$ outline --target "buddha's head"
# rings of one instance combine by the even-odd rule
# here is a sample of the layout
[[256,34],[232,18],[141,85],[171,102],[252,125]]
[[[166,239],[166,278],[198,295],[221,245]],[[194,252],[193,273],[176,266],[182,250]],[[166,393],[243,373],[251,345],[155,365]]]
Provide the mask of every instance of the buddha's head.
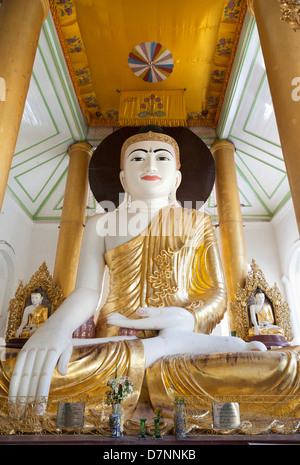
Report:
[[262,305],[264,303],[265,299],[265,294],[259,289],[255,292],[254,296],[254,300],[256,305]]
[[139,133],[126,140],[122,147],[121,154],[121,170],[120,177],[123,188],[134,200],[143,200],[165,198],[175,198],[175,193],[180,184],[181,180],[179,153],[179,148],[177,142],[171,137],[161,132],[148,131]]
[[35,289],[31,294],[31,301],[32,305],[36,306],[41,304],[41,303],[43,299],[43,295],[41,290],[39,289]]

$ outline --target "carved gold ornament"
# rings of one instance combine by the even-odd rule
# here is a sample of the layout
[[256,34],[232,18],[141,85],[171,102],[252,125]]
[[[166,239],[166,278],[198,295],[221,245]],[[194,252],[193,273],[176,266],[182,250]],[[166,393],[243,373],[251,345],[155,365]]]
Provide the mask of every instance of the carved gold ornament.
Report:
[[278,0],[279,4],[280,4],[281,16],[281,21],[284,21],[295,31],[300,28],[300,1],[298,0]]
[[32,277],[27,285],[23,286],[22,282],[20,282],[14,297],[10,302],[8,310],[9,315],[6,333],[6,342],[11,337],[14,332],[18,329],[21,323],[24,309],[28,300],[35,288],[40,288],[43,290],[45,299],[49,305],[51,314],[60,306],[64,299],[62,291],[59,285],[55,284],[44,261],[42,264]]
[[245,288],[239,287],[236,297],[236,301],[231,304],[231,310],[234,316],[234,320],[236,335],[247,342],[250,325],[250,322],[248,310],[249,302],[254,292],[258,289],[262,290],[267,298],[268,298],[273,308],[275,323],[278,326],[282,329],[287,340],[290,341],[293,339],[293,334],[291,325],[290,310],[287,303],[283,298],[279,289],[276,283],[272,288],[268,284],[263,273],[255,262],[256,261],[252,260],[250,270],[247,277]]

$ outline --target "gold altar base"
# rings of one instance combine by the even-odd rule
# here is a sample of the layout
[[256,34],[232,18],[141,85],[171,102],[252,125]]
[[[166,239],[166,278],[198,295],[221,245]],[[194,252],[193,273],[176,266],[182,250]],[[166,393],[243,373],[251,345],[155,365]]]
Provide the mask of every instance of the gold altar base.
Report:
[[[286,398],[274,395],[264,395],[252,396],[222,396],[214,397],[213,402],[235,402],[239,403],[240,419],[240,424],[239,428],[222,429],[215,427],[212,410],[212,399],[206,396],[182,396],[186,411],[186,429],[187,439],[198,439],[204,435],[224,436],[294,435],[300,434],[299,396],[290,396]],[[0,436],[16,436],[32,434],[37,436],[50,434],[60,436],[74,434],[78,435],[110,437],[109,418],[112,409],[105,404],[105,397],[99,396],[85,396],[75,398],[64,396],[62,397],[49,397],[47,410],[43,415],[39,415],[34,404],[29,403],[27,410],[24,415],[22,406],[18,405],[12,408],[8,401],[7,397],[0,397]],[[74,403],[84,402],[85,406],[84,422],[83,427],[63,428],[57,426],[57,410],[59,403]],[[163,438],[174,435],[174,424],[172,418],[163,418],[160,423],[160,431]],[[124,437],[138,437],[139,431],[139,423],[135,420],[127,420],[124,425]],[[152,438],[154,431],[154,422],[149,419],[146,424],[147,437]]]

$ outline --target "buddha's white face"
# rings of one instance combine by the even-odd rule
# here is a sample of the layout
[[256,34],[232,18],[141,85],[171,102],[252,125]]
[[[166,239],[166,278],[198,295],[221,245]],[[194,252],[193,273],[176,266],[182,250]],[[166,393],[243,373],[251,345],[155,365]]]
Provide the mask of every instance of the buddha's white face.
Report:
[[134,143],[127,148],[124,157],[124,169],[120,175],[123,186],[129,193],[134,200],[144,200],[168,197],[173,190],[179,186],[181,178],[181,174],[176,167],[176,155],[172,146],[167,143],[158,141],[142,141]]
[[31,295],[31,299],[32,305],[39,305],[41,303],[42,299],[42,295],[38,293],[32,293]]
[[258,305],[262,305],[264,303],[265,299],[265,295],[262,293],[257,293],[254,298],[256,304]]

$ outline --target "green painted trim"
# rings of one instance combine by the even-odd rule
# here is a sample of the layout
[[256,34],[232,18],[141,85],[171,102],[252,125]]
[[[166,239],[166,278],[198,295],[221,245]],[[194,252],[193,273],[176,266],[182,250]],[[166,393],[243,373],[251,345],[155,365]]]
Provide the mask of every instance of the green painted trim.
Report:
[[274,142],[270,140],[264,138],[246,129],[253,112],[258,100],[259,95],[266,79],[267,77],[266,71],[265,71],[262,78],[257,91],[254,99],[251,106],[250,111],[248,115],[245,123],[243,129],[244,132],[251,135],[256,138],[270,144],[275,146],[276,147],[281,149],[281,145]]
[[[70,83],[70,78],[65,69],[66,65],[62,56],[50,18],[48,17],[46,21],[43,23],[42,27],[49,49],[51,55],[61,83],[64,90],[64,94],[69,104],[69,108],[73,116],[73,119],[82,140],[86,140],[87,137],[88,127],[81,126],[84,119],[85,119],[79,108],[77,99],[74,95],[73,89]],[[56,56],[51,42],[50,37],[51,36],[53,42],[56,50]],[[60,66],[57,64],[60,63]]]
[[278,205],[275,209],[273,213],[273,216],[279,211],[281,207],[283,207],[287,201],[291,198],[291,192],[289,191]]
[[[41,156],[42,155],[48,152],[52,151],[56,148],[67,143],[68,142],[74,140],[71,138],[69,138],[47,149],[29,158],[27,158],[21,162],[11,167],[11,171],[24,164],[26,164],[30,161]],[[34,169],[33,167],[32,169]]]
[[284,163],[284,167],[285,165],[283,157],[278,156],[273,153],[269,152],[266,150],[252,144],[232,134],[230,139],[234,139],[247,145],[248,146],[253,148],[263,153],[267,154],[267,155],[276,159]]
[[[58,102],[64,117],[69,130],[71,135],[72,135],[73,140],[76,140],[76,137],[74,135],[68,119],[66,115],[64,107],[60,99],[60,96],[54,84],[54,82],[44,55],[44,54],[41,49],[40,45],[38,45],[38,48],[42,58],[45,67],[48,74],[49,79],[51,83]],[[64,89],[64,93],[67,98],[67,96],[65,90]]]
[[[34,214],[33,217],[34,220],[38,220],[53,219],[53,217],[40,217],[38,216],[41,211],[49,200],[55,191],[66,175],[68,171],[68,167],[66,167],[66,168],[59,178],[57,182],[52,188],[47,195],[44,200]],[[54,218],[57,219],[57,217]]]
[[56,131],[53,135],[51,135],[44,139],[28,147],[27,148],[15,153],[14,156],[15,157],[47,141],[55,137],[60,133],[57,125],[51,111],[49,106],[44,96],[35,74],[33,70],[32,75],[32,76],[38,89],[39,93],[46,108],[49,116],[53,124]]
[[[254,18],[249,14],[247,15],[244,29],[242,37],[238,51],[236,55],[235,64],[233,70],[231,74],[229,83],[224,101],[220,115],[218,126],[216,130],[219,139],[223,139],[224,135],[223,131],[227,121],[229,112],[231,108],[233,99],[236,94],[237,89],[240,75],[247,56],[247,52],[249,48],[256,23]],[[242,58],[240,63],[239,58],[243,52]],[[249,23],[251,23],[249,33],[248,31]],[[247,44],[243,47],[245,39]],[[237,72],[235,71],[239,68]]]
[[[33,203],[35,203],[35,202],[41,194],[52,178],[62,163],[66,156],[66,152],[63,152],[53,157],[48,159],[36,166],[16,175],[14,178],[21,188]],[[60,159],[58,163],[49,177],[42,187],[37,195],[34,199],[31,196],[27,191],[19,179],[19,178],[25,174],[33,171],[50,162],[59,157],[60,157]]]
[[[271,164],[266,163],[259,159],[240,150],[236,150],[236,153],[240,160],[243,164],[247,170],[264,193],[266,197],[267,197],[270,201],[280,187],[280,186],[286,178],[286,173],[283,174],[283,176],[278,184],[270,195],[269,195],[261,184],[260,182],[245,162],[243,158],[238,152],[240,152],[247,156],[267,165],[273,168]],[[283,171],[281,170],[277,170],[281,172]],[[258,192],[257,195],[259,195]]]
[[27,214],[29,218],[33,219],[33,215],[31,213],[27,208],[23,202],[21,200],[15,193],[9,185],[7,185],[7,188],[11,193],[16,200],[17,202],[25,213]]
[[257,47],[256,51],[252,60],[250,68],[243,89],[241,96],[241,97],[237,106],[237,110],[235,114],[229,130],[228,140],[231,137],[232,135],[233,128],[236,122],[240,109],[245,96],[246,90],[248,86],[253,70],[254,66],[256,62],[257,56],[260,50],[260,43]]
[[[272,213],[265,203],[260,197],[256,191],[249,182],[248,178],[245,176],[244,172],[240,169],[238,165],[236,165],[236,169],[239,174],[248,185],[260,203],[267,213],[269,217],[272,217]],[[256,214],[255,216],[257,216]]]
[[62,211],[62,207],[58,207],[58,206],[62,201],[64,198],[64,193],[60,198],[58,202],[57,202],[53,208],[54,211],[60,211],[60,212]]
[[[286,171],[280,168],[275,166],[268,162],[257,157],[242,150],[238,148],[234,151],[239,152],[240,152],[251,158],[252,158],[260,162],[261,163],[271,167],[272,168],[286,175]],[[271,156],[273,155],[269,154],[267,154]]]

